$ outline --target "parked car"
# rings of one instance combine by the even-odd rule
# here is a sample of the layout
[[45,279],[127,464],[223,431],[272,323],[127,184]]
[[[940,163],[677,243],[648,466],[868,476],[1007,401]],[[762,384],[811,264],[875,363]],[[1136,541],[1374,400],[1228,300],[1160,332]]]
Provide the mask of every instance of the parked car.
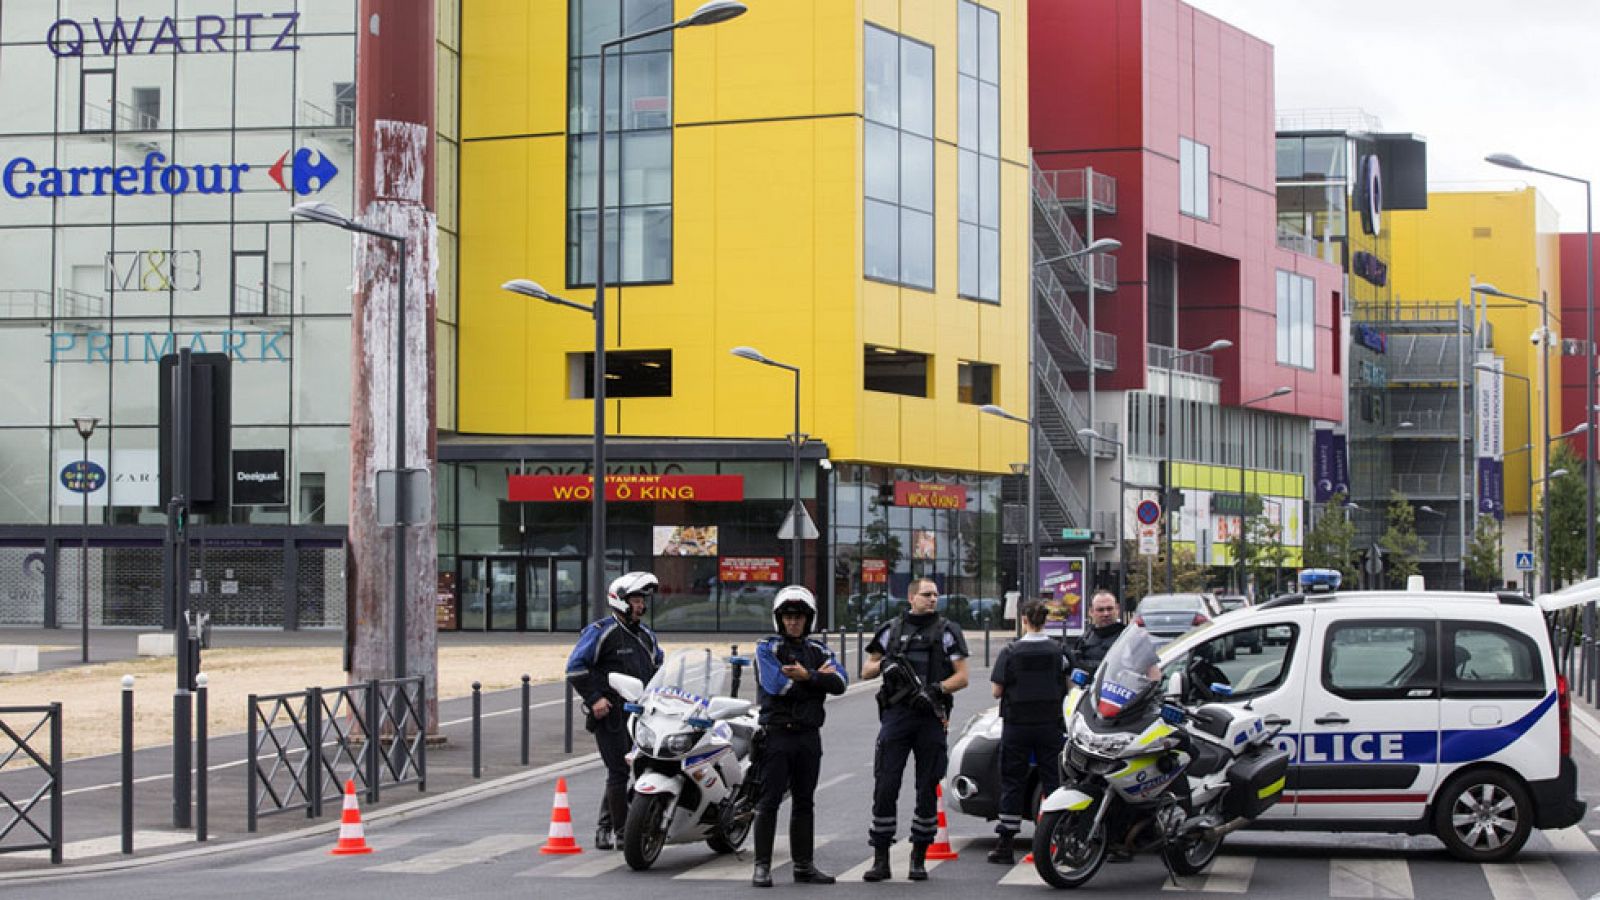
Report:
[[[1206,678],[1184,678],[1185,699],[1244,705],[1284,728],[1276,742],[1292,754],[1284,799],[1249,827],[1268,830],[1433,834],[1457,858],[1480,863],[1504,860],[1520,851],[1532,829],[1566,828],[1580,821],[1585,813],[1571,751],[1570,689],[1557,667],[1546,616],[1595,601],[1595,588],[1580,586],[1532,601],[1520,595],[1425,590],[1291,595],[1239,610],[1173,641],[1159,651],[1164,674],[1206,672]],[[996,706],[971,718],[952,747],[947,794],[953,811],[988,818],[998,816],[998,748],[1002,724]],[[1250,644],[1253,631],[1264,649],[1250,659],[1224,660],[1224,647]],[[1213,682],[1229,684],[1229,696],[1212,695]],[[1282,645],[1265,639],[1284,634]]]
[[[1252,605],[1248,596],[1241,594],[1225,594],[1217,596],[1217,603],[1223,615],[1247,608]],[[1253,654],[1259,654],[1262,650],[1262,637],[1259,633],[1253,631],[1240,634],[1234,645],[1239,649],[1247,649]]]
[[[1221,610],[1214,595],[1207,593],[1174,593],[1170,594],[1150,594],[1143,598],[1136,609],[1134,621],[1146,629],[1156,641],[1158,646],[1176,639],[1193,628],[1211,623],[1221,615]],[[1233,648],[1229,644],[1225,658],[1233,658]]]

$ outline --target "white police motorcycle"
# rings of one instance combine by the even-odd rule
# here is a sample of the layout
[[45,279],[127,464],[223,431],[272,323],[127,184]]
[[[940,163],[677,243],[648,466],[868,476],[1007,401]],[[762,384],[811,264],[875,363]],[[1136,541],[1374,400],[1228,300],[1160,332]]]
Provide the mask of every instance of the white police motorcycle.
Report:
[[624,710],[632,714],[631,729],[635,748],[630,754],[633,779],[623,842],[625,861],[636,871],[650,868],[665,845],[704,841],[719,854],[736,852],[748,836],[754,818],[755,792],[745,782],[756,725],[750,702],[726,695],[729,665],[706,650],[683,649],[670,654],[647,686],[630,676],[612,673],[608,681],[625,701]]
[[1076,888],[1090,881],[1112,848],[1126,853],[1159,852],[1173,875],[1197,875],[1213,862],[1225,835],[1258,817],[1281,797],[1288,765],[1288,753],[1271,746],[1278,729],[1266,727],[1262,715],[1213,703],[1186,708],[1184,701],[1226,696],[1229,691],[1220,672],[1202,660],[1170,678],[1164,697],[1155,645],[1141,626],[1129,626],[1109,651],[1092,682],[1085,672],[1073,672],[1074,686],[1063,704],[1068,736],[1060,759],[1063,785],[1043,800],[1031,847],[1038,875],[1055,888]]

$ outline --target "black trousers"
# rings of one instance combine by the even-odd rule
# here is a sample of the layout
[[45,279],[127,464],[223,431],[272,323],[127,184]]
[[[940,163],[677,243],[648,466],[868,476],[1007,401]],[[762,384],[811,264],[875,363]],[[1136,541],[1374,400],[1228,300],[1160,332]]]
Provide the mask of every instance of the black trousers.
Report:
[[932,844],[937,831],[936,788],[945,774],[948,758],[945,726],[933,713],[902,706],[894,706],[883,710],[875,750],[872,819],[868,835],[870,845],[876,848],[892,846],[896,835],[898,801],[904,770],[909,758],[915,756],[915,804],[913,820],[909,831],[911,844]]
[[1019,831],[1021,818],[1029,813],[1029,799],[1026,795],[1027,778],[1030,768],[1037,767],[1041,789],[1047,795],[1059,785],[1059,754],[1062,748],[1064,732],[1058,721],[1033,724],[1007,722],[1003,726],[1000,754],[1001,787],[997,833],[1015,833]]
[[755,856],[757,860],[770,862],[778,811],[787,790],[790,796],[790,842],[792,859],[802,868],[812,863],[814,844],[814,796],[819,776],[822,751],[820,732],[814,728],[774,728],[767,731],[764,753],[762,792],[757,805]]
[[601,801],[598,826],[619,832],[623,830],[628,808],[628,781],[631,773],[625,756],[632,748],[632,737],[625,726],[627,715],[618,707],[614,707],[604,719],[594,720],[593,731],[602,760],[607,770],[606,789]]

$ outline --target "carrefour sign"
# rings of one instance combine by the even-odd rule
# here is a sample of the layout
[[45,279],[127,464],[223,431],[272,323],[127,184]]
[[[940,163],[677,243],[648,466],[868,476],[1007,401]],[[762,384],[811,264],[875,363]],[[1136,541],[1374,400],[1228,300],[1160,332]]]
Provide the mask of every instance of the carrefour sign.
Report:
[[[241,179],[253,166],[242,163],[181,165],[171,161],[160,151],[149,151],[140,166],[41,166],[28,157],[12,157],[0,171],[0,185],[8,196],[16,199],[119,195],[240,194],[244,189]],[[266,173],[281,189],[303,196],[322,190],[338,174],[338,168],[323,153],[304,147],[284,153]]]

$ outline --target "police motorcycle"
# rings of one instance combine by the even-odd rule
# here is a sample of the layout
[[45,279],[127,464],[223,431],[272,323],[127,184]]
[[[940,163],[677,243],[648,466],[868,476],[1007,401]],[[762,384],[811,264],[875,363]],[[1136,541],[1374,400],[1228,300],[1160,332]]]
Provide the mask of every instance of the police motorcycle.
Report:
[[611,685],[625,701],[624,710],[632,715],[630,726],[635,748],[629,755],[633,776],[623,842],[625,861],[634,870],[646,870],[656,861],[664,845],[704,841],[717,853],[736,853],[751,830],[758,793],[748,781],[752,742],[757,726],[750,701],[726,695],[729,664],[741,665],[746,659],[715,659],[709,650],[682,649],[670,654],[647,686],[633,677],[614,672],[608,677]]
[[[1055,888],[1076,888],[1090,881],[1112,849],[1128,853],[1159,852],[1173,876],[1198,874],[1213,862],[1225,835],[1251,822],[1282,796],[1289,758],[1270,743],[1279,729],[1266,727],[1262,715],[1205,701],[1228,695],[1228,685],[1194,680],[1220,671],[1202,661],[1172,675],[1163,694],[1159,662],[1152,640],[1142,627],[1129,625],[1110,650],[1093,679],[1080,670],[1073,673],[1073,686],[1063,704],[1068,736],[1060,758],[1063,785],[1042,801],[1031,848],[1039,876]],[[1183,704],[1191,698],[1202,701],[1191,708]]]

